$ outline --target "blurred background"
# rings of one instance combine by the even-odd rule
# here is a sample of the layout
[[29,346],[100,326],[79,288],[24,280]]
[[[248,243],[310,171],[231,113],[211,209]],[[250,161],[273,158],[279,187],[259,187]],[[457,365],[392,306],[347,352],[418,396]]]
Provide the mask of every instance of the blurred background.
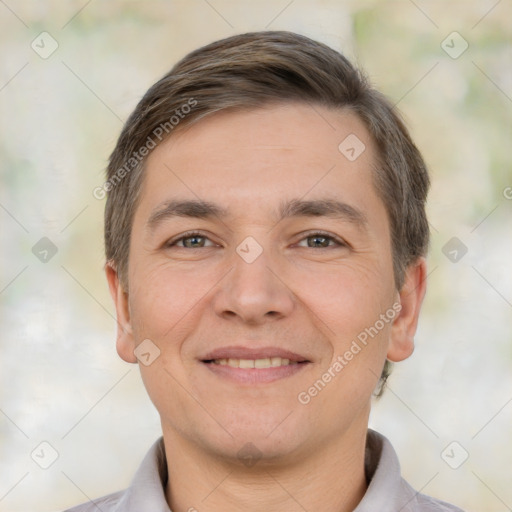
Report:
[[0,512],[53,512],[127,486],[147,449],[160,434],[159,418],[145,392],[136,366],[122,362],[115,352],[115,315],[102,269],[104,263],[102,221],[104,201],[96,199],[91,191],[104,182],[104,168],[124,121],[148,87],[190,50],[219,38],[246,31],[286,29],[309,35],[338,49],[365,69],[373,83],[397,104],[430,167],[433,182],[428,209],[432,232],[428,291],[412,358],[396,366],[383,398],[375,403],[370,424],[389,438],[397,450],[404,476],[417,490],[452,502],[469,511],[492,512],[512,510],[511,468],[512,464],[512,180],[511,157],[512,125],[512,4],[509,0],[469,1],[398,0],[394,1],[274,0],[69,1],[1,0],[0,5],[0,147],[1,163],[0,216],[1,238],[0,295]]

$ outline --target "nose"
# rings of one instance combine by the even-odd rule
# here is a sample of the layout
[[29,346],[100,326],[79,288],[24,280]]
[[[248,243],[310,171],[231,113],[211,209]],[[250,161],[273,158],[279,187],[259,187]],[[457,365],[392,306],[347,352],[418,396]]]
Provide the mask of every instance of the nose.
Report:
[[270,251],[265,250],[253,261],[247,260],[234,251],[233,256],[233,268],[221,282],[217,293],[214,298],[214,307],[217,315],[246,324],[257,325],[289,316],[295,305],[294,295],[286,278],[285,266],[286,262],[282,259],[279,263],[271,257]]

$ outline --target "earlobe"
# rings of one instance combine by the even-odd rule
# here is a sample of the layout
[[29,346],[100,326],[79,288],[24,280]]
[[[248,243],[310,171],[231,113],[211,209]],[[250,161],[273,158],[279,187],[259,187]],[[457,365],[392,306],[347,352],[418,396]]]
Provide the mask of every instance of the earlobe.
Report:
[[414,352],[414,336],[416,332],[420,310],[426,290],[426,263],[425,258],[421,257],[407,268],[404,283],[399,293],[399,297],[401,308],[392,326],[390,344],[388,349],[387,358],[391,361],[396,362],[401,361],[409,357]]
[[136,363],[137,359],[134,354],[135,344],[133,336],[128,300],[128,294],[124,289],[120,281],[115,265],[111,262],[107,262],[105,266],[105,271],[111,296],[115,304],[117,321],[117,329],[116,348],[119,355],[124,361],[131,363]]

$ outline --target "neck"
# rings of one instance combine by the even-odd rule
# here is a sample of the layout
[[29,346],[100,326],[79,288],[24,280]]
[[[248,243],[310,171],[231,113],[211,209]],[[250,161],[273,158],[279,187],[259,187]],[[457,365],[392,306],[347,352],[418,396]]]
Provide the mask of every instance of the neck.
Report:
[[367,487],[364,469],[364,455],[366,436],[366,425],[356,427],[353,423],[350,431],[334,443],[317,448],[299,462],[288,464],[262,459],[251,467],[245,467],[237,461],[227,461],[201,450],[171,429],[163,430],[169,477],[166,489],[166,498],[172,512],[223,512],[227,510],[235,512],[254,512],[264,510],[268,512],[286,511],[345,512],[353,511],[364,495]]

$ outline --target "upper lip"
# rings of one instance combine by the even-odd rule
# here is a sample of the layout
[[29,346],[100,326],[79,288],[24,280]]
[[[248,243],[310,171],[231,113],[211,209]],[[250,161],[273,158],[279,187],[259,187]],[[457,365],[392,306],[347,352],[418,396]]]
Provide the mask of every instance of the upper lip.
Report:
[[211,351],[201,358],[202,361],[208,361],[222,359],[245,359],[252,360],[276,357],[280,357],[284,359],[288,359],[295,362],[311,362],[308,358],[294,352],[284,349],[276,347],[269,347],[251,348],[240,346],[226,346]]

